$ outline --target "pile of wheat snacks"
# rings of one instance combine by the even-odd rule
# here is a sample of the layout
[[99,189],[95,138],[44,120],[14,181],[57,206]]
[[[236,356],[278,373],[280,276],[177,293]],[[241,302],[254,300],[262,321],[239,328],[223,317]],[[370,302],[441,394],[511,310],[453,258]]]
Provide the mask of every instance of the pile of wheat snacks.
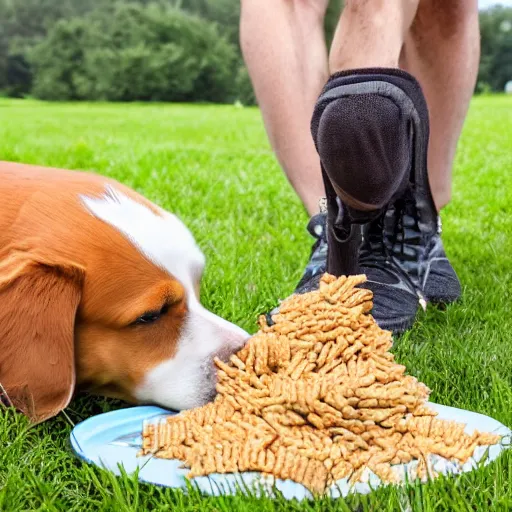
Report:
[[370,312],[372,308],[372,292],[358,286],[365,282],[365,276],[334,277],[325,273],[316,292],[292,296],[281,304],[271,326],[261,317],[259,330],[244,347],[226,363],[217,360],[218,374],[217,397],[211,404],[168,417],[157,423],[144,423],[142,455],[152,454],[156,457],[181,460],[190,471],[189,478],[216,473],[232,473],[255,471],[281,479],[290,479],[303,485],[314,493],[322,494],[339,479],[348,478],[351,485],[361,480],[365,472],[372,472],[384,482],[399,483],[400,477],[395,466],[417,460],[415,476],[422,479],[436,477],[429,458],[433,455],[465,463],[479,446],[489,446],[499,442],[501,436],[476,432],[470,435],[464,432],[465,425],[436,418],[436,413],[428,407],[429,389],[415,378],[406,374],[406,368],[393,360],[391,333],[378,327]]

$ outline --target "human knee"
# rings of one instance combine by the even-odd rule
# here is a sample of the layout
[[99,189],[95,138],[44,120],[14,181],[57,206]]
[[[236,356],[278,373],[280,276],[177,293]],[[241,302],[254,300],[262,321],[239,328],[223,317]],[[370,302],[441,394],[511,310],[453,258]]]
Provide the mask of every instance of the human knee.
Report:
[[329,4],[329,0],[280,0],[293,6],[294,10],[300,11],[309,15],[323,19]]
[[266,4],[275,6],[276,4],[287,5],[295,9],[299,10],[310,11],[323,16],[325,13],[330,2],[330,0],[240,0],[242,5],[247,4],[259,5],[260,6]]
[[430,28],[437,28],[440,33],[447,38],[451,38],[462,30],[469,28],[478,28],[478,0],[421,0],[419,6],[413,29]]
[[348,27],[354,26],[356,30],[366,30],[371,34],[386,32],[400,33],[403,38],[410,27],[418,8],[419,0],[346,0],[344,4],[343,17]]
[[403,11],[416,10],[419,0],[395,0],[391,2],[388,0],[344,0],[344,12],[359,12],[371,15],[380,11]]
[[321,17],[322,19],[325,15],[328,6],[331,0],[270,0],[273,2],[277,1],[286,4],[290,7],[296,12],[304,13],[308,15]]
[[384,0],[345,0],[344,4],[343,11],[344,16],[356,16],[361,15],[365,17],[374,13],[378,10],[379,6],[384,4]]

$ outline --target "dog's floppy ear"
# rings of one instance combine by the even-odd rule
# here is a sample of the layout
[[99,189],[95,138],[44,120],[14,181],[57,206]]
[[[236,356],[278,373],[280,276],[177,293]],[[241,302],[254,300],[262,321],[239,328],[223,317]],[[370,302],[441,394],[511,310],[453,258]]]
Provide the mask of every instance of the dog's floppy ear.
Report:
[[83,271],[71,262],[56,262],[57,258],[42,257],[29,252],[13,250],[0,264],[0,383],[10,403],[29,417],[32,422],[38,423],[55,415],[67,406],[73,394],[75,383],[74,341],[75,317],[81,296]]

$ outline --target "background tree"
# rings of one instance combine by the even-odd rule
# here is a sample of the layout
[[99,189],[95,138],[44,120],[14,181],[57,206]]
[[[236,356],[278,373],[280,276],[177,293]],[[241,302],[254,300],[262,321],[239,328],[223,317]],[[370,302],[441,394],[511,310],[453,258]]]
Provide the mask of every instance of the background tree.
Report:
[[[195,101],[228,102],[238,100],[245,104],[255,104],[255,98],[251,82],[243,61],[239,46],[239,28],[240,0],[0,0],[0,92],[13,96],[33,95],[40,98],[55,100],[166,101]],[[512,79],[512,8],[494,7],[480,13],[482,52],[476,91],[502,91],[506,82]],[[326,40],[330,44],[342,7],[342,0],[330,0],[325,20]]]
[[32,49],[30,57],[35,76],[33,92],[36,96],[44,99],[134,101],[203,101],[220,102],[233,100],[237,57],[235,48],[219,33],[216,25],[176,8],[154,3],[145,6],[132,3],[116,3],[97,9],[82,17],[57,22],[44,40]]
[[478,76],[477,91],[503,91],[507,81],[512,80],[512,8],[505,8],[501,6],[496,6],[480,13],[481,47],[481,59]]

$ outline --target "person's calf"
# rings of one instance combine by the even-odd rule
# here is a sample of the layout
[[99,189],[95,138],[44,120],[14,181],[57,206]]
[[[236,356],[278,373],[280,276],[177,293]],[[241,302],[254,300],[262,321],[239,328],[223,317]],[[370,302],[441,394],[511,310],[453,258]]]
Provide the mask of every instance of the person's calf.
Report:
[[309,131],[309,123],[316,99],[328,76],[327,53],[323,31],[323,17],[328,0],[242,0],[240,35],[243,55],[250,74],[269,140],[276,156],[289,181],[311,216],[318,212],[318,200],[325,194],[322,181],[319,161]]
[[429,176],[432,192],[438,211],[449,202],[451,194],[452,170],[457,143],[474,89],[478,69],[480,44],[477,0],[421,0],[414,21],[406,38],[400,59],[400,66],[415,76],[422,86],[429,106],[431,134],[428,158]]

